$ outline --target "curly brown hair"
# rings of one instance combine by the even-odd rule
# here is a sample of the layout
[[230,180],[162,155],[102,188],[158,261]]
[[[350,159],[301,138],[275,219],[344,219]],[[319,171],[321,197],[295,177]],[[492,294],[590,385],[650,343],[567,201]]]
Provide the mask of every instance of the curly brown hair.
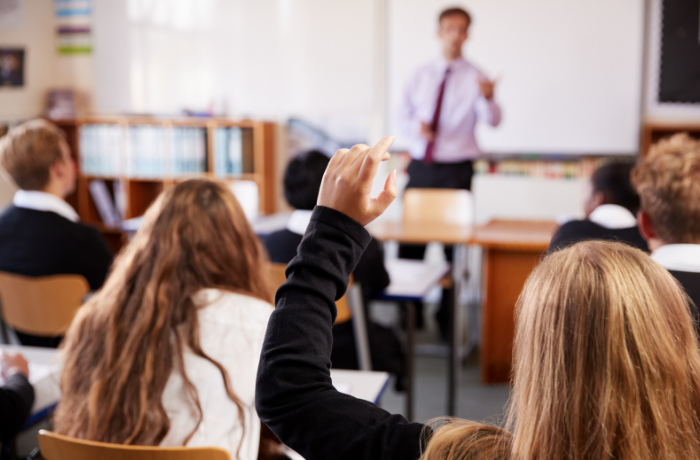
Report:
[[647,213],[659,238],[668,244],[700,244],[700,140],[691,138],[688,134],[680,133],[666,139],[661,140],[652,146],[648,154],[641,158],[631,174],[632,183],[640,196],[641,210]]

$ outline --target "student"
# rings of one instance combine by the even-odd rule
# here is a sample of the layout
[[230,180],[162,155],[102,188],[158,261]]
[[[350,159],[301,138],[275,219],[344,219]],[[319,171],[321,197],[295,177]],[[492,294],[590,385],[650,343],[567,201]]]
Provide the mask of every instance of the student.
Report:
[[0,349],[0,373],[5,381],[0,388],[0,441],[5,441],[10,439],[16,434],[28,417],[34,400],[34,390],[28,380],[29,374],[28,362],[19,354],[3,353]]
[[[0,164],[13,180],[19,189],[14,196],[13,202],[0,216],[0,271],[33,277],[62,274],[79,274],[86,278],[92,290],[97,290],[102,285],[112,261],[112,255],[104,239],[95,228],[80,223],[77,213],[64,199],[75,190],[76,168],[63,134],[58,128],[44,120],[34,120],[13,128],[0,141]],[[18,337],[23,345],[56,347],[61,339],[31,336],[17,332]]]
[[586,240],[604,240],[624,242],[648,253],[648,245],[641,235],[637,225],[636,214],[639,208],[639,197],[632,185],[630,179],[630,173],[633,165],[626,163],[609,163],[597,169],[591,178],[587,188],[587,194],[584,204],[585,220],[576,220],[568,222],[560,227],[553,237],[550,243],[549,252]]
[[[667,269],[681,283],[694,304],[692,308],[698,322],[700,319],[698,308],[700,304],[700,140],[691,139],[687,134],[677,134],[670,138],[660,141],[652,147],[646,156],[642,157],[632,172],[632,181],[641,198],[641,208],[638,214],[639,227],[642,235],[647,241],[652,253],[651,257]],[[699,334],[700,323],[697,324]]]
[[89,440],[136,445],[189,446],[218,446],[243,460],[257,459],[261,425],[253,406],[256,369],[266,326],[273,308],[269,301],[270,289],[267,284],[265,251],[250,227],[240,206],[230,191],[218,183],[205,180],[190,180],[178,184],[161,195],[146,213],[142,227],[123,251],[105,284],[79,312],[64,341],[64,364],[61,379],[61,399],[55,415],[54,426],[59,433]]
[[[270,234],[264,241],[272,262],[287,264],[296,256],[298,247],[309,223],[311,215],[317,199],[324,173],[329,161],[329,157],[317,150],[300,154],[291,160],[286,169],[284,179],[284,193],[288,203],[295,208],[285,229]],[[396,376],[397,389],[403,389],[404,366],[405,361],[401,346],[393,331],[367,320],[372,364],[375,370],[387,371]],[[384,264],[384,253],[380,243],[372,239],[358,262],[357,266],[353,272],[354,280],[359,283],[363,291],[364,305],[367,306],[370,299],[380,293],[389,285],[390,279]],[[351,369],[358,369],[358,358],[351,321],[333,326],[333,345],[332,360],[334,368]]]
[[[607,242],[583,242],[550,255],[531,275],[519,300],[514,362],[513,398],[506,430],[484,427],[481,437],[472,424],[464,426],[463,437],[431,429],[334,390],[329,373],[332,323],[335,315],[334,300],[344,292],[348,277],[370,237],[363,227],[380,215],[398,194],[393,172],[376,200],[369,198],[375,174],[392,141],[389,136],[372,149],[362,145],[336,153],[328,167],[311,222],[294,260],[289,264],[287,282],[277,291],[277,306],[270,319],[259,366],[256,390],[256,405],[261,419],[286,443],[306,458],[360,459],[418,459],[422,453],[421,440],[428,440],[426,452],[436,452],[429,460],[508,458],[518,459],[611,458],[622,460],[665,460],[700,457],[700,354],[685,297],[669,273],[640,251],[623,244]],[[508,455],[492,450],[505,443]],[[478,446],[462,442],[477,437]]]

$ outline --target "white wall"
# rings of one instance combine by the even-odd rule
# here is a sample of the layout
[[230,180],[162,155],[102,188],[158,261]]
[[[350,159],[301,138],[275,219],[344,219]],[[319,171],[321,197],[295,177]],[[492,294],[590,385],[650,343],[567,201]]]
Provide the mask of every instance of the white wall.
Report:
[[461,5],[472,13],[473,23],[465,49],[466,56],[491,77],[502,76],[496,94],[504,113],[503,124],[497,129],[481,126],[478,131],[484,151],[500,153],[636,153],[638,149],[643,45],[643,0],[527,0],[388,0],[389,54],[388,98],[390,110],[395,111],[407,79],[416,68],[440,55],[441,49],[436,35],[438,13],[447,6]]

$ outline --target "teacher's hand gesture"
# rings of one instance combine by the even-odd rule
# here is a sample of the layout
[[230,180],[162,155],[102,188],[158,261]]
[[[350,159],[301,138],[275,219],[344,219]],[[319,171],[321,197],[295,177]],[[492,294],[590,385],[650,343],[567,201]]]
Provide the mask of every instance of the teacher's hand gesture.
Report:
[[385,211],[398,194],[396,183],[396,171],[392,172],[386,179],[383,191],[375,198],[371,198],[372,187],[380,162],[389,159],[388,150],[394,140],[394,136],[390,135],[384,138],[371,148],[363,144],[358,144],[349,149],[341,149],[337,151],[329,163],[322,181],[317,204],[334,209],[350,217],[364,226],[371,222]]
[[492,99],[494,95],[495,86],[498,80],[499,79],[491,80],[484,78],[479,78],[478,82],[481,94],[487,99]]

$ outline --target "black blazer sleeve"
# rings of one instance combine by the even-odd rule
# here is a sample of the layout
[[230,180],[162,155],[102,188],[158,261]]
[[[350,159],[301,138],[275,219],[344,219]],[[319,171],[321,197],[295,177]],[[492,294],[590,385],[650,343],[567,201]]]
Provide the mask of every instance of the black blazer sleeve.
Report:
[[384,264],[384,253],[381,244],[372,238],[366,248],[358,263],[356,268],[353,273],[354,279],[361,284],[363,291],[369,295],[380,293],[389,285],[390,281],[389,275]]
[[7,439],[16,433],[28,417],[34,400],[34,392],[33,388],[26,378],[18,373],[11,376],[0,389],[0,439]]
[[336,315],[335,301],[345,293],[349,276],[371,238],[362,226],[343,214],[328,208],[316,207],[298,252],[287,268],[287,282],[277,291],[276,308],[269,321],[258,370],[256,390],[256,408],[261,419],[281,440],[308,460],[321,459],[354,460],[419,459],[423,425],[409,422],[400,415],[392,415],[373,404],[338,392],[333,387],[330,376],[333,323]]

